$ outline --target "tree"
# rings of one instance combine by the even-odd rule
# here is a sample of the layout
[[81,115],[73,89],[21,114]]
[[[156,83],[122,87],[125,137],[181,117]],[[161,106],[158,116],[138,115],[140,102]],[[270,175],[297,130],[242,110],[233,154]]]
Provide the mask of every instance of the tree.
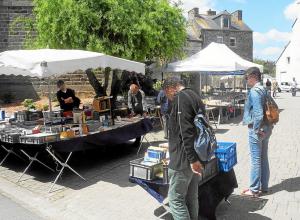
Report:
[[275,77],[276,71],[276,65],[274,61],[270,61],[259,59],[254,59],[254,62],[258,64],[263,65],[264,68],[263,73],[266,74],[271,75],[269,76]]
[[35,48],[66,48],[83,49],[106,53],[115,56],[140,61],[150,60],[156,58],[164,60],[169,60],[181,54],[182,48],[186,40],[185,21],[180,9],[169,4],[168,0],[61,0],[53,0],[49,1],[39,0],[34,0],[34,4],[35,28],[37,35],[34,41],[31,45]]

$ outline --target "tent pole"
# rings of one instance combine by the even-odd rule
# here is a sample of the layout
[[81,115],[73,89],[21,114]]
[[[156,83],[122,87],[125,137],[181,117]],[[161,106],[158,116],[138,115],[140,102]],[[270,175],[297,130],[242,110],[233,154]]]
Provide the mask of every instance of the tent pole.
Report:
[[48,93],[49,105],[50,115],[52,111],[51,93],[51,84],[50,86],[51,83],[49,78],[48,83]]
[[[51,95],[51,86],[50,77],[48,80],[48,97],[49,103],[50,117],[51,117],[52,108]],[[42,61],[40,65],[42,69],[43,76],[45,76],[47,72],[47,68],[48,66],[46,61]]]
[[200,96],[202,96],[202,76],[201,72],[199,72],[200,76]]

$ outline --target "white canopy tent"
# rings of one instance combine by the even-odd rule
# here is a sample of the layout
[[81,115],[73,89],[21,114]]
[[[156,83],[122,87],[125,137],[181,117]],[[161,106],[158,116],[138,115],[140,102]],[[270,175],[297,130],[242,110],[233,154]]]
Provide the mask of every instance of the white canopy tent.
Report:
[[176,62],[168,64],[166,72],[203,72],[212,74],[227,75],[241,75],[242,71],[254,66],[258,67],[262,71],[264,66],[253,63],[242,58],[231,50],[225,44],[221,44],[212,42],[205,48],[199,52],[181,61]]
[[[79,70],[85,70],[89,68],[102,68],[109,67],[113,69],[117,69],[131,71],[144,74],[145,72],[145,64],[110,56],[100,53],[78,50],[67,50],[45,49],[41,49],[37,50],[17,50],[7,51],[0,53],[0,74],[11,75],[19,75],[43,78],[55,75],[57,76]],[[45,72],[40,64],[44,61],[47,62],[47,68]]]
[[[79,70],[85,70],[89,68],[104,68],[108,67],[115,69],[125,70],[145,74],[145,64],[128,60],[106,55],[102,53],[100,53],[78,50],[67,50],[45,49],[41,49],[37,50],[17,50],[7,51],[0,53],[0,74],[9,75],[18,75],[42,78],[61,75]],[[50,111],[52,111],[50,91],[50,84],[49,86],[49,103]]]
[[[200,75],[200,88],[201,86],[201,74],[212,75],[243,75],[245,70],[251,67],[258,67],[262,73],[263,69],[263,66],[249,61],[242,58],[234,52],[224,44],[212,42],[205,48],[199,52],[181,61],[176,62],[168,64],[166,71],[171,73],[190,72],[198,72]],[[235,84],[235,76],[234,78],[234,86]],[[200,91],[201,94],[201,88]]]

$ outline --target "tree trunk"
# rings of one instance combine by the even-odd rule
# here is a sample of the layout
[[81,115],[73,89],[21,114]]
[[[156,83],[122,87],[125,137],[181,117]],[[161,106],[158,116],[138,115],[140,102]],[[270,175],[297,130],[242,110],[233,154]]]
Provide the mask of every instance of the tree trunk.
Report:
[[93,88],[95,92],[96,96],[97,97],[106,96],[106,92],[102,86],[99,82],[94,73],[92,70],[93,69],[87,69],[85,72],[89,80],[89,82]]

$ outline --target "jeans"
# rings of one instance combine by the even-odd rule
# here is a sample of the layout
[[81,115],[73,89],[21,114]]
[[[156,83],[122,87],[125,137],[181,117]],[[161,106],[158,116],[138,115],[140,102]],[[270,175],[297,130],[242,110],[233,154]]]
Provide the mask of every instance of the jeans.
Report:
[[264,137],[260,137],[259,135],[254,132],[253,128],[249,128],[249,141],[251,160],[250,181],[250,185],[249,189],[253,192],[258,192],[259,190],[266,191],[268,190],[268,186],[270,174],[268,156],[268,147],[269,139],[271,135],[273,126],[264,126],[265,135]]
[[168,194],[171,213],[174,219],[175,220],[198,220],[198,211],[199,207],[198,202],[198,189],[199,177],[195,174],[194,174],[190,168],[180,171],[176,171],[169,168],[168,173],[169,171],[169,190]]

